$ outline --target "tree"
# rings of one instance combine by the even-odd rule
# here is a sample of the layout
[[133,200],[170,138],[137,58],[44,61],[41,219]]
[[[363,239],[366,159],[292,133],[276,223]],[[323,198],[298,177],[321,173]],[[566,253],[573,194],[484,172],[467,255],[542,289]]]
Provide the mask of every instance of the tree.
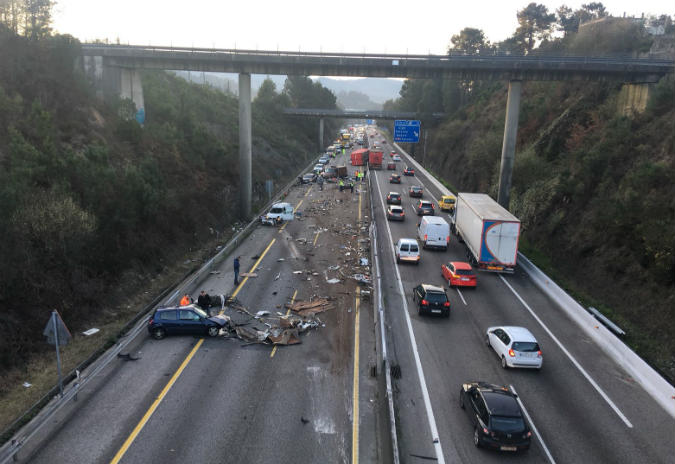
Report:
[[569,34],[577,32],[579,24],[579,18],[571,8],[566,5],[561,5],[556,11],[558,19],[558,30],[564,33],[565,37]]
[[467,27],[463,29],[460,33],[452,36],[451,41],[452,46],[448,47],[448,52],[450,55],[451,50],[457,50],[466,52],[472,54],[476,54],[489,49],[490,47],[489,41],[487,41],[484,32],[479,29]]
[[24,35],[33,40],[38,40],[47,37],[51,32],[51,10],[54,4],[54,0],[25,0],[25,18]]
[[517,40],[523,44],[525,51],[530,52],[533,50],[536,40],[541,40],[549,37],[555,18],[555,14],[549,14],[547,7],[542,4],[536,4],[533,2],[517,13],[517,17],[519,25],[514,36]]

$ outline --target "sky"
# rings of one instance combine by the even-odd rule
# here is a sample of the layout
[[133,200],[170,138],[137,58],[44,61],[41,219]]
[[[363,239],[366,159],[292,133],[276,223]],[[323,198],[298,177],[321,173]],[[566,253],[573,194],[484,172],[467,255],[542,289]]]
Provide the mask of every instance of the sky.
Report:
[[[452,35],[467,27],[483,29],[490,42],[500,41],[511,35],[517,27],[516,12],[527,5],[529,1],[495,0],[486,1],[420,0],[344,0],[336,1],[314,0],[237,0],[233,1],[201,0],[180,1],[170,0],[58,0],[53,13],[55,31],[72,35],[83,41],[98,39],[138,45],[158,45],[190,47],[346,52],[355,53],[445,54]],[[652,14],[675,14],[675,2],[671,0],[607,0],[602,3],[613,16]],[[551,12],[564,3],[574,9],[593,0],[575,1],[544,1],[537,2],[545,4]]]

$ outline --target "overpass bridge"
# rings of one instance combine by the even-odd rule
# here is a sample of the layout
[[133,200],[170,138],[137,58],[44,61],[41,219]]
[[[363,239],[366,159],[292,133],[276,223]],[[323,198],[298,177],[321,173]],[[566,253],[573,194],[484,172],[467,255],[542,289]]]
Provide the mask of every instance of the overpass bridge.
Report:
[[437,55],[327,53],[278,51],[218,49],[92,44],[82,44],[84,70],[102,94],[113,93],[134,101],[139,112],[144,112],[143,94],[139,69],[151,69],[239,73],[239,111],[241,215],[249,218],[251,211],[251,99],[250,74],[350,76],[355,77],[438,78],[454,78],[470,80],[508,80],[509,84],[498,201],[508,209],[521,91],[523,80],[563,80],[608,81],[642,85],[657,82],[661,77],[674,71],[675,62],[666,60],[623,57],[546,56],[535,55],[521,56],[508,54],[474,55],[461,54]]

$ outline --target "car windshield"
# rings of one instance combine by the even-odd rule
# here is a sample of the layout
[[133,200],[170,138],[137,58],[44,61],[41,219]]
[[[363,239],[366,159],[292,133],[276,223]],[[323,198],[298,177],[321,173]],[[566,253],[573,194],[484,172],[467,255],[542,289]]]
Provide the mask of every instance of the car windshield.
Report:
[[447,301],[447,296],[443,293],[431,292],[427,292],[425,299],[430,302],[433,303],[442,303]]
[[203,310],[197,307],[194,307],[193,310],[196,313],[200,316],[204,318],[206,318],[209,316]]
[[497,416],[492,416],[490,420],[490,430],[497,431],[505,433],[513,433],[520,432],[525,430],[525,423],[521,417]]
[[512,347],[513,351],[526,352],[535,352],[539,351],[539,347],[537,343],[535,342],[513,342]]
[[410,251],[412,252],[416,252],[418,251],[418,247],[417,244],[411,244],[410,247]]

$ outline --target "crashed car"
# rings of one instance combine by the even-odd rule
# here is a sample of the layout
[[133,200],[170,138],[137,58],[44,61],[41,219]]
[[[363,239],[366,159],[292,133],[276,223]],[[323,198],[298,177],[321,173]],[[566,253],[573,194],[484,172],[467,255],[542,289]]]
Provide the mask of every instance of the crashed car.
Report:
[[314,173],[312,172],[310,173],[305,174],[300,178],[300,182],[303,184],[308,184],[314,182],[318,176]]
[[273,205],[270,209],[268,213],[260,217],[261,223],[265,225],[276,225],[280,224],[285,221],[289,221],[293,219],[294,215],[294,210],[293,206],[289,203],[283,202],[285,203],[277,203]]
[[196,305],[186,305],[188,306],[166,307],[156,309],[152,316],[148,321],[147,329],[152,337],[158,340],[162,339],[169,335],[189,334],[193,335],[214,337],[218,335],[223,328],[228,324],[228,318],[225,316],[210,316]]

